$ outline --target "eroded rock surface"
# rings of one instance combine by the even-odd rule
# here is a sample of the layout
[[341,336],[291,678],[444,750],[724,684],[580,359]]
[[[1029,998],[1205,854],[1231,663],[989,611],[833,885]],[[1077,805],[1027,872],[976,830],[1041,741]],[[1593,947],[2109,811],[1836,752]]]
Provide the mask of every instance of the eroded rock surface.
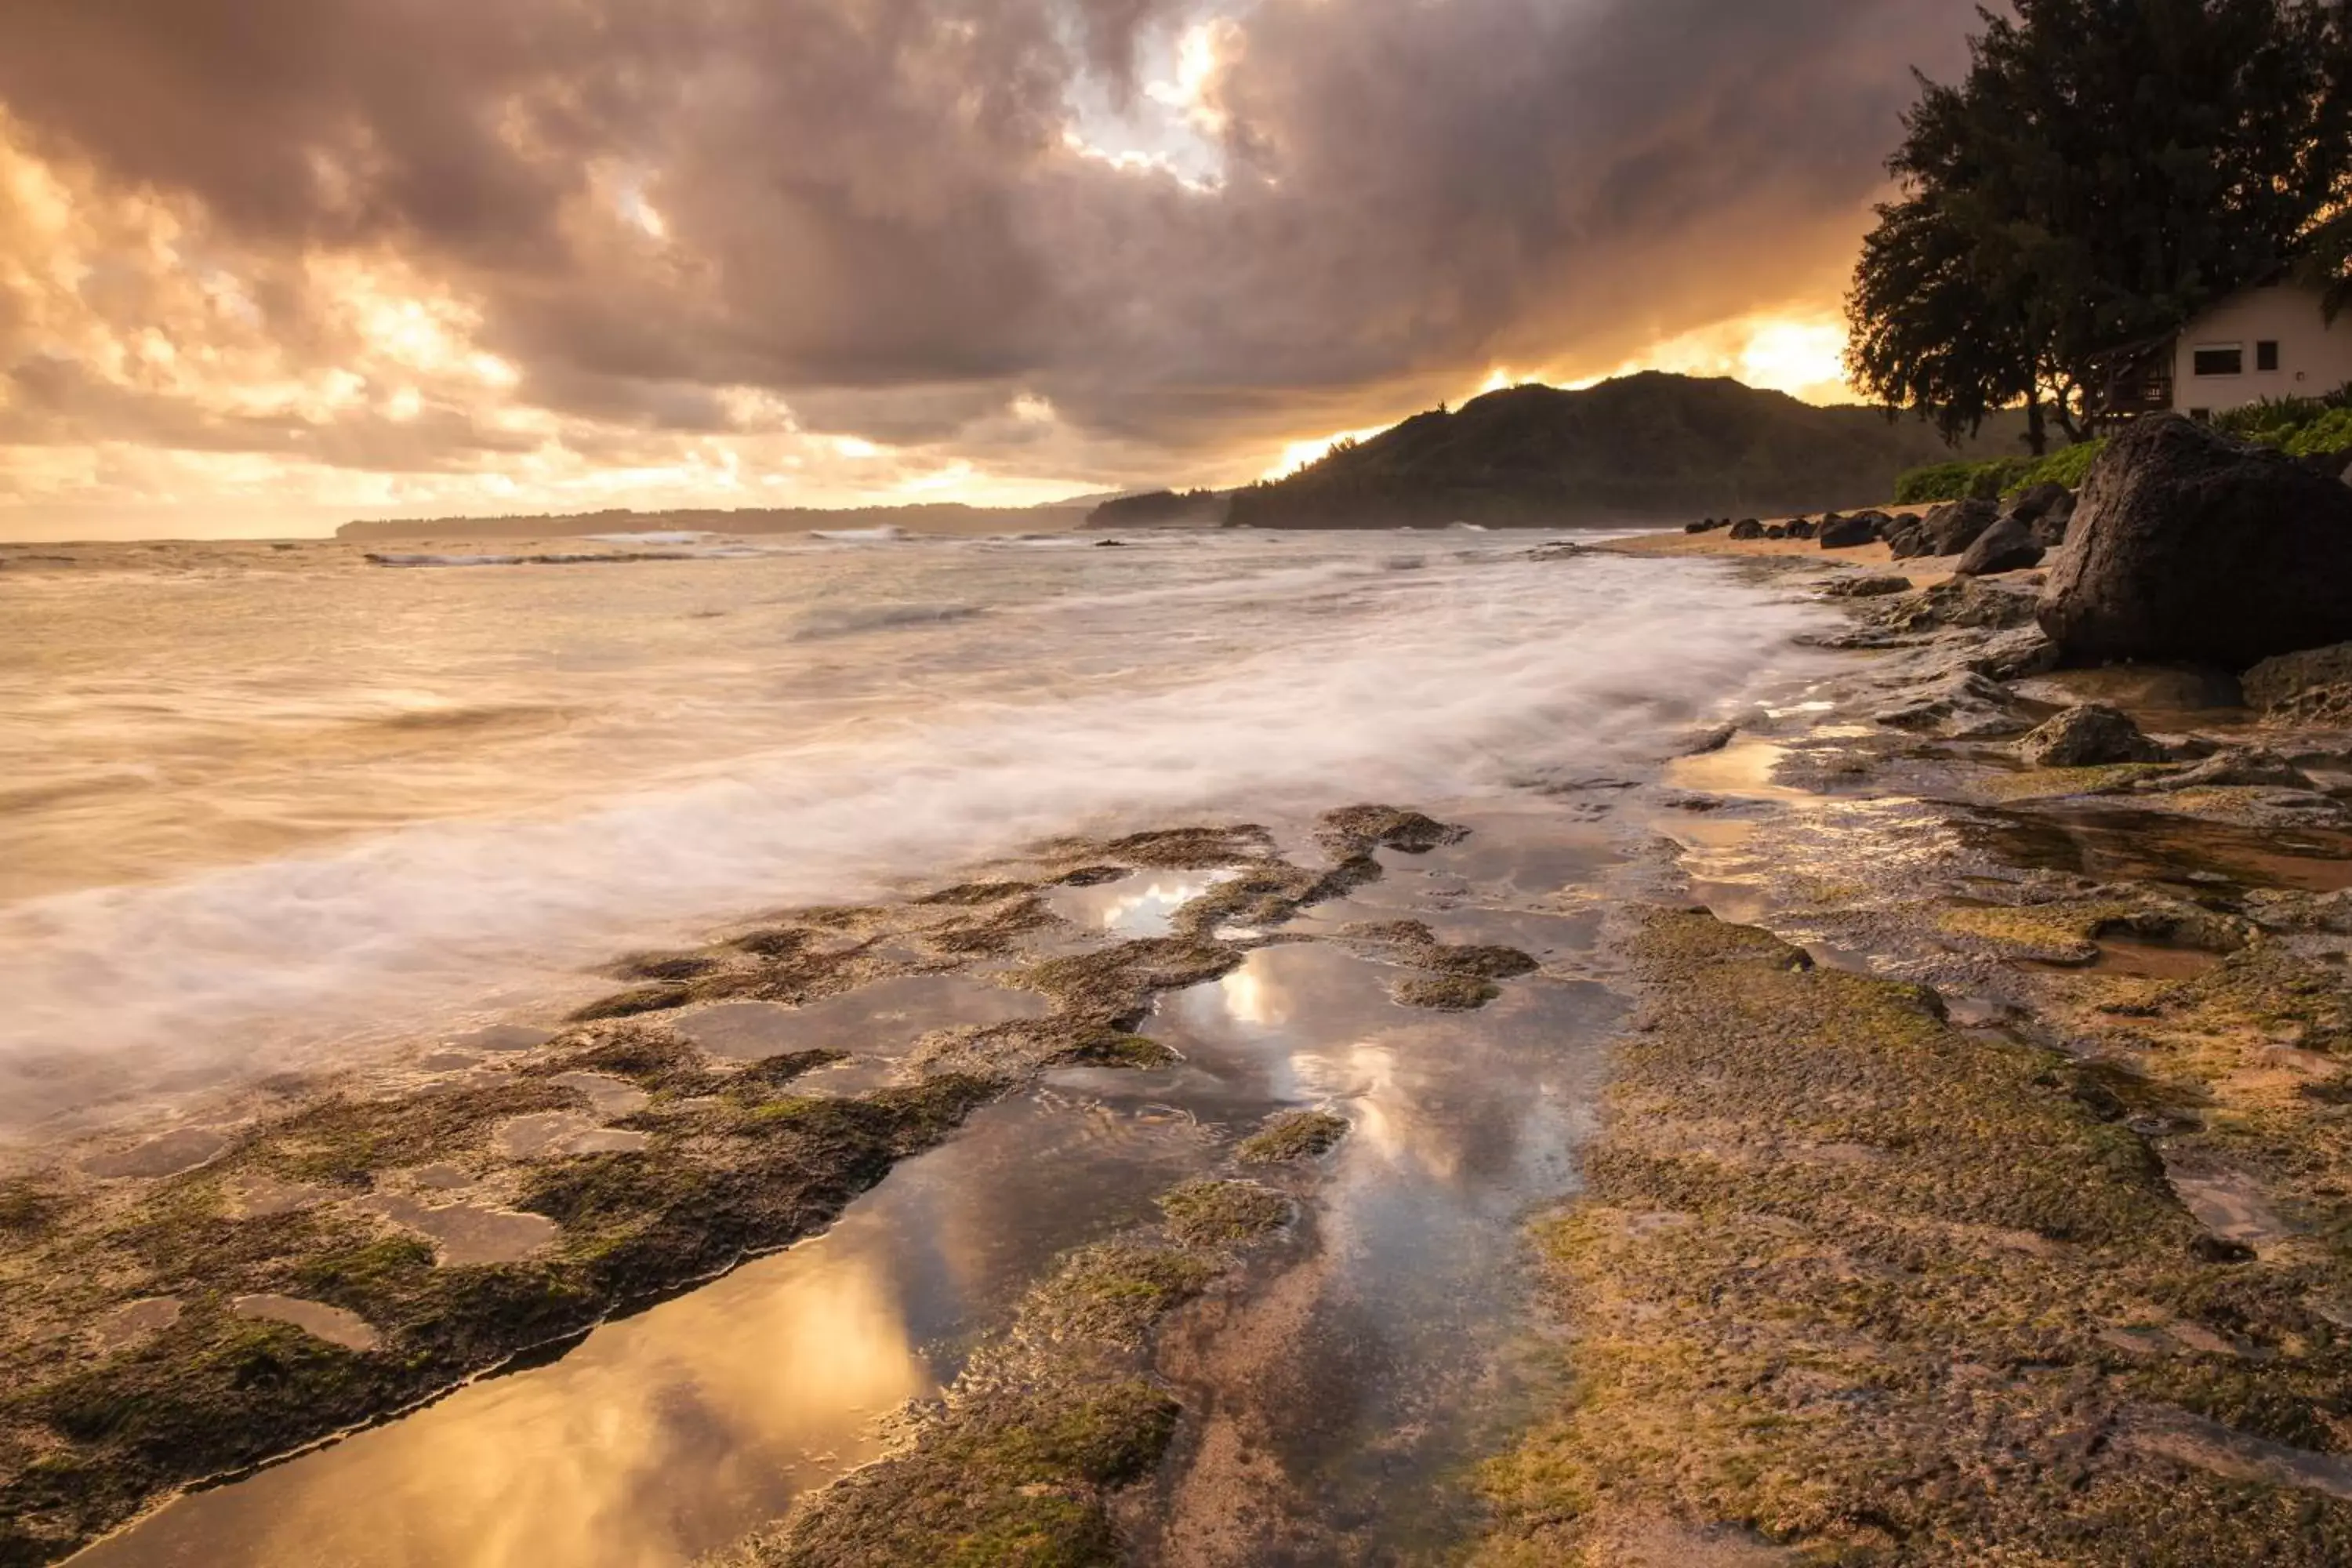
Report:
[[2047,583],[2040,612],[2042,626],[2074,658],[2204,660],[2240,669],[2264,658],[2352,639],[2352,492],[2281,455],[2247,447],[2192,420],[2168,416],[2141,421],[2116,436],[2091,470],[2073,527],[2072,542]]

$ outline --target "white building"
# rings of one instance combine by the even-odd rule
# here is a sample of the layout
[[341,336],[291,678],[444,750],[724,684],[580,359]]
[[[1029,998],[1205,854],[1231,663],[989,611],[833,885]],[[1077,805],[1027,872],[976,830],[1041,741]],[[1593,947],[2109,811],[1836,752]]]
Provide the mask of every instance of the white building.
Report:
[[2321,396],[2352,384],[2352,310],[2339,315],[2332,326],[2325,319],[2318,290],[2290,282],[2249,289],[2228,298],[2190,322],[2177,340],[2172,352],[2172,408],[2200,418],[2265,399]]

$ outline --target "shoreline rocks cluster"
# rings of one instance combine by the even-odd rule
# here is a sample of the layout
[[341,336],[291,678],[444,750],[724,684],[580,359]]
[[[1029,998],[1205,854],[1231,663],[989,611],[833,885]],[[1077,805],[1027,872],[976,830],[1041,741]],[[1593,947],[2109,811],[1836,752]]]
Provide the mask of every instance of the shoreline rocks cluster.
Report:
[[[2352,583],[2326,547],[2264,549],[2335,527],[2327,502],[2237,444],[2165,420],[2129,433],[2085,485],[2063,563],[2046,584],[1992,574],[1913,592],[1903,578],[1848,572],[1828,592],[1858,623],[1824,645],[1887,653],[1824,684],[1827,711],[1761,715],[1744,727],[1763,782],[1666,800],[1710,825],[1670,846],[1649,906],[1622,911],[1618,943],[1643,1005],[1616,1065],[1583,1195],[1535,1227],[1573,1393],[1481,1475],[1496,1520],[1475,1563],[2336,1563],[2352,1560],[2352,637],[2301,611],[2251,628],[2234,614],[2242,597],[2322,598],[2302,572],[2352,602]],[[2133,627],[2137,662],[2101,664],[2109,623]],[[2199,580],[2221,558],[2242,575],[2224,591]],[[1738,915],[1689,907],[1731,888]],[[2207,538],[2221,523],[2271,541]],[[2169,560],[2184,582],[2148,581]]]

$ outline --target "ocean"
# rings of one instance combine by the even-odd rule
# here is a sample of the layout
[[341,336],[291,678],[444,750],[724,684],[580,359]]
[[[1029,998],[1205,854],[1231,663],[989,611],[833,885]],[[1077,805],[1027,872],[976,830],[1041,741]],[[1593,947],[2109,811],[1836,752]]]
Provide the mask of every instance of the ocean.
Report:
[[[1524,799],[1605,773],[1650,768],[1685,733],[1790,679],[1813,614],[1708,563],[1598,556],[1530,560],[1538,538],[1448,533],[1168,533],[1103,548],[1086,536],[955,540],[853,535],[747,543],[676,536],[400,556],[389,566],[335,542],[5,547],[0,559],[0,1133],[23,1140],[287,1072],[341,1069],[438,1033],[565,1005],[606,986],[588,972],[619,952],[666,946],[785,905],[840,901],[955,874],[1048,836],[1217,817],[1291,823],[1340,804]],[[510,554],[587,551],[677,557],[509,565]]]

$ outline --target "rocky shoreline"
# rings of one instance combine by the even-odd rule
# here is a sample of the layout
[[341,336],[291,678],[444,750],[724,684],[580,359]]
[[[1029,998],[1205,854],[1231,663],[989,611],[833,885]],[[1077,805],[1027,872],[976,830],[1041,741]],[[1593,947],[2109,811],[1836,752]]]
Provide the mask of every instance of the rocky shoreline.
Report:
[[[1486,1563],[2344,1562],[2352,1549],[2352,656],[2312,646],[2218,669],[2147,663],[2074,669],[2045,616],[2111,518],[2162,510],[2139,486],[2095,479],[2050,573],[1953,574],[1955,560],[1776,541],[1748,569],[1845,610],[1823,647],[1855,654],[1800,703],[1705,735],[1654,788],[1611,782],[1605,815],[1654,835],[1604,899],[1618,983],[1639,1001],[1575,1200],[1533,1230],[1547,1293],[1528,1335],[1564,1394],[1475,1478],[1490,1521],[1471,1553]],[[1433,1014],[1481,1008],[1538,963],[1513,947],[1444,942],[1416,920],[1291,924],[1380,878],[1378,853],[1443,849],[1462,832],[1410,810],[1360,805],[1324,817],[1314,854],[1287,856],[1259,828],[1199,827],[1044,847],[1033,862],[883,905],[792,910],[703,949],[623,960],[616,990],[551,1035],[506,1038],[412,1090],[308,1094],[210,1142],[166,1132],[1,1184],[0,1565],[48,1563],[173,1495],[381,1420],[821,1229],[891,1168],[1054,1067],[1161,1068],[1171,1051],[1139,1029],[1158,997],[1232,973],[1258,948],[1318,941],[1377,963],[1387,998]],[[902,1416],[892,1450],[711,1561],[731,1564],[1125,1561],[1194,1440],[1159,1344],[1180,1313],[1245,1299],[1307,1249],[1344,1118],[1309,1110],[1235,1132],[1144,1222],[1060,1258],[939,1400]],[[834,1051],[723,1041],[730,1008],[798,1015],[904,986],[948,986],[985,1017],[928,1028],[888,1074]],[[1081,941],[1054,900],[1154,870],[1208,874],[1154,937]]]
[[[0,1275],[0,1564],[49,1563],[186,1489],[235,1476],[403,1412],[822,1229],[899,1161],[948,1139],[971,1113],[1060,1066],[1154,1069],[1173,1055],[1136,1030],[1159,995],[1231,973],[1292,914],[1380,879],[1376,851],[1425,852],[1462,835],[1419,814],[1368,805],[1328,813],[1317,835],[1321,865],[1285,860],[1261,828],[1195,827],[1043,847],[1033,863],[890,904],[792,910],[703,950],[633,956],[612,972],[625,984],[553,1033],[488,1030],[478,1060],[425,1063],[435,1076],[409,1091],[315,1091],[218,1135],[188,1130],[84,1148],[0,1187],[6,1268]],[[1288,1224],[1295,1198],[1345,1124],[1307,1114],[1235,1143],[1231,1173],[1166,1193],[1161,1225],[1089,1250],[1039,1289],[1055,1352],[985,1362],[964,1383],[993,1393],[820,1506],[821,1528],[744,1548],[781,1561],[929,1561],[921,1542],[1018,1538],[1083,1553],[1109,1537],[1106,1497],[1166,1445],[1169,1405],[1130,1353],[1153,1321],[1228,1272],[1238,1251]],[[1349,948],[1379,956],[1399,1004],[1440,1011],[1482,1006],[1535,963],[1510,948],[1449,945],[1411,924],[1337,933]],[[897,1058],[780,1047],[769,1036],[835,1005],[950,987],[955,1009],[989,1021],[926,1023]],[[1207,873],[1161,935],[1103,942],[1055,912],[1056,895],[1169,872]],[[874,1535],[873,1501],[943,1450],[960,1467],[996,1454],[965,1492]],[[1030,1385],[1018,1401],[999,1397],[1014,1366]]]
[[[1642,1000],[1577,1202],[1538,1226],[1570,1395],[1483,1478],[1498,1521],[1475,1559],[1487,1563],[2332,1563],[2352,1556],[2352,772],[2339,649],[2284,654],[2235,608],[2262,602],[2265,571],[2203,595],[2201,621],[2117,613],[2166,598],[2130,577],[2184,510],[2242,508],[2246,489],[2166,498],[2162,463],[2127,447],[2115,469],[2093,476],[2072,543],[2048,576],[1948,577],[1924,588],[1801,558],[1758,563],[1848,605],[1856,625],[1828,643],[1880,656],[1825,687],[1823,711],[1758,721],[1682,770],[1648,903],[1626,910],[1616,940]],[[2178,628],[2190,655],[2228,648],[2232,667],[2060,668],[2083,622]],[[2307,640],[2326,630],[2277,615],[2278,637]],[[2203,440],[2157,426],[2137,445]]]

